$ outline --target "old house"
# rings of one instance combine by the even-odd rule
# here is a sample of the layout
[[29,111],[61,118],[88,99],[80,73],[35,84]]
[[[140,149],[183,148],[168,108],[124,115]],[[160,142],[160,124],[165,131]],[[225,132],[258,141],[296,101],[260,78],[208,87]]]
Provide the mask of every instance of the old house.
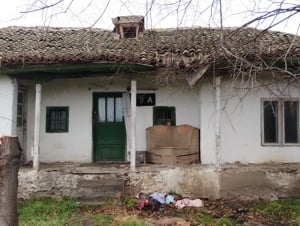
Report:
[[[38,168],[40,162],[50,163],[57,162],[90,163],[119,163],[130,162],[131,169],[135,170],[136,164],[147,151],[149,160],[155,163],[164,163],[172,158],[171,163],[195,163],[191,165],[212,165],[219,169],[226,163],[298,163],[300,159],[299,107],[300,87],[299,79],[300,37],[294,35],[271,31],[262,31],[251,28],[229,29],[197,28],[179,29],[145,30],[142,16],[113,18],[114,32],[92,28],[10,27],[0,29],[0,135],[18,135],[23,151],[23,161],[33,160],[33,167]],[[178,151],[178,149],[185,149],[194,141],[190,152]],[[149,154],[151,148],[157,150]]]

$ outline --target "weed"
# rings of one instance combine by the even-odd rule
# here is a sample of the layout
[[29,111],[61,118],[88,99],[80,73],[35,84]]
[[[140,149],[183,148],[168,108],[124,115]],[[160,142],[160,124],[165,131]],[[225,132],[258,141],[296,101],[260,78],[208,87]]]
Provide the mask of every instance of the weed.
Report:
[[137,200],[135,198],[129,197],[124,197],[123,200],[123,202],[127,208],[134,208],[137,204]]
[[176,191],[171,190],[166,194],[171,195],[172,195],[178,199],[182,199],[183,198],[182,194],[176,192]]
[[277,200],[279,201],[262,203],[257,205],[253,207],[253,210],[258,212],[264,215],[266,220],[268,220],[272,222],[279,221],[284,222],[294,222],[299,225],[300,225],[300,200],[288,199]]
[[214,219],[213,216],[209,215],[205,213],[198,215],[194,215],[193,218],[194,218],[196,223],[198,224],[196,225],[201,224],[208,225],[213,223]]

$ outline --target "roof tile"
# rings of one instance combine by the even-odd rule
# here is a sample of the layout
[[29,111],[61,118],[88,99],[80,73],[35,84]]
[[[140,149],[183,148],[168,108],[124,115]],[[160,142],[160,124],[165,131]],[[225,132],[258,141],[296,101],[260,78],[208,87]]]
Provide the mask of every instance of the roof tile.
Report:
[[300,37],[284,33],[268,31],[262,31],[250,28],[234,29],[214,29],[202,28],[147,30],[140,34],[137,39],[118,39],[117,35],[110,31],[100,29],[36,27],[9,27],[0,29],[0,49],[1,65],[6,66],[26,64],[44,64],[67,63],[109,61],[140,63],[161,66],[171,66],[175,61],[178,65],[183,63],[187,64],[196,61],[201,64],[206,64],[214,60],[223,59],[226,53],[222,50],[221,45],[234,55],[241,57],[255,56],[261,58],[272,58],[283,57],[300,58]]

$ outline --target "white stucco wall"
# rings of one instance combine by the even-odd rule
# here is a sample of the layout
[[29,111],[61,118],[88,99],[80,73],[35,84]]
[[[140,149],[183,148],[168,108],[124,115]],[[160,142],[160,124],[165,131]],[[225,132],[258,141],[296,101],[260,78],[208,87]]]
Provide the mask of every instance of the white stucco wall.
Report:
[[16,81],[8,77],[9,76],[0,75],[0,137],[5,136],[3,135],[12,136],[16,136],[16,118],[17,102],[17,98],[18,86]]
[[[40,161],[45,162],[65,161],[82,162],[92,162],[93,157],[92,142],[92,101],[94,92],[126,92],[126,88],[130,85],[130,80],[125,78],[121,79],[119,78],[115,80],[104,78],[91,78],[87,79],[83,78],[81,79],[75,79],[55,80],[48,82],[42,84],[41,117],[40,140]],[[199,128],[199,98],[198,89],[191,89],[186,86],[179,85],[163,87],[158,84],[155,85],[151,84],[153,90],[149,90],[145,82],[138,79],[137,83],[138,93],[143,93],[152,92],[156,93],[156,106],[174,106],[176,109],[176,124],[189,124]],[[46,106],[69,106],[69,133],[45,133]],[[136,140],[136,151],[146,151],[146,128],[153,125],[153,106],[137,107]],[[31,153],[33,142],[34,101],[35,97],[34,84],[29,88],[28,95],[28,124],[27,133],[29,133],[27,144],[27,160],[32,158]]]
[[[221,130],[222,148],[222,162],[232,162],[239,161],[243,163],[254,163],[277,162],[300,162],[300,146],[265,146],[261,145],[261,136],[262,132],[261,127],[261,98],[291,97],[298,98],[300,97],[300,89],[298,84],[290,85],[277,83],[271,86],[265,87],[257,82],[252,83],[248,85],[244,82],[238,81],[233,82],[223,79],[221,92],[222,100],[222,110],[221,118],[222,126]],[[241,87],[241,83],[244,89],[237,89],[237,87]],[[247,89],[253,86],[258,88],[251,89]]]
[[[124,78],[111,79],[97,78],[90,78],[55,80],[42,84],[42,103],[40,141],[40,160],[44,162],[64,161],[85,162],[92,162],[93,157],[92,142],[92,101],[94,92],[126,92],[126,88],[130,85],[130,79]],[[267,98],[278,95],[299,98],[300,94],[299,87],[276,84],[274,87],[269,87],[272,92],[265,88],[246,89],[235,89],[241,84],[238,80],[234,85],[224,77],[221,83],[221,162],[261,163],[266,162],[300,162],[300,146],[261,146],[261,98]],[[201,80],[193,90],[186,85],[179,85],[151,84],[140,79],[137,80],[138,93],[154,92],[156,96],[156,106],[174,106],[176,110],[176,124],[189,124],[200,128],[200,138],[201,160],[203,164],[211,164],[216,163],[216,118],[215,93],[212,78]],[[46,106],[69,106],[69,133],[45,133]],[[153,107],[149,106],[137,107],[136,140],[136,151],[146,151],[146,128],[153,125]],[[28,90],[27,159],[31,159],[31,153],[33,137],[34,103],[35,93],[33,84]]]
[[[156,95],[156,106],[174,106],[176,111],[176,125],[184,124],[188,124],[198,128],[200,128],[199,119],[199,94],[198,89],[192,89],[188,87],[187,88],[186,84],[180,86],[160,87],[155,91]],[[137,143],[136,147],[138,151],[141,150],[146,151],[146,128],[153,125],[153,106],[148,106],[146,107],[137,107]],[[137,92],[145,93],[143,90]]]

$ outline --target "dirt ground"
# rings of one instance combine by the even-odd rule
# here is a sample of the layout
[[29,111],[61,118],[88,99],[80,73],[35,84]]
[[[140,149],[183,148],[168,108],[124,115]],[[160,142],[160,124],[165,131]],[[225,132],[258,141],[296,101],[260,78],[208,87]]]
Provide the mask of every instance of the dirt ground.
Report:
[[178,225],[183,226],[202,225],[200,226],[209,225],[209,226],[216,225],[239,225],[262,226],[276,225],[279,226],[295,226],[299,225],[293,217],[295,213],[278,209],[278,206],[273,204],[264,211],[260,211],[252,207],[267,202],[262,200],[249,201],[233,200],[204,200],[204,207],[199,208],[193,207],[185,207],[182,209],[178,209],[173,205],[163,205],[159,211],[147,210],[138,210],[133,207],[129,208],[122,205],[118,206],[112,205],[108,207],[93,210],[93,213],[97,214],[102,213],[102,214],[119,215],[124,214],[138,217],[144,220],[149,226],[174,226]]

